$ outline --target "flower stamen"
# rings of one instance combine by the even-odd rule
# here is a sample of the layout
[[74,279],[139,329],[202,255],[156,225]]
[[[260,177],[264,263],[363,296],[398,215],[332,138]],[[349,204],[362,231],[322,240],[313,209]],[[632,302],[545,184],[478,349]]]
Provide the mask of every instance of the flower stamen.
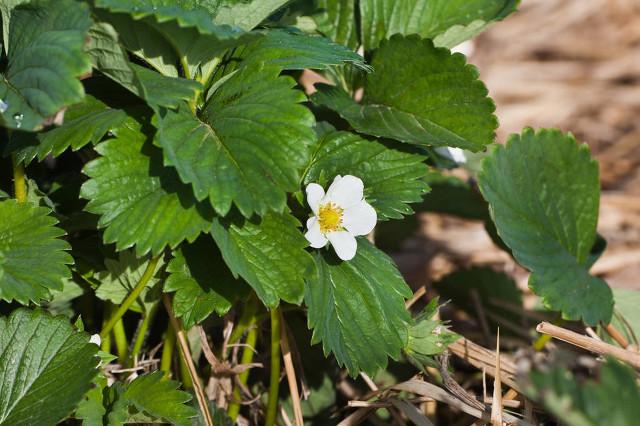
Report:
[[334,203],[330,202],[320,206],[318,213],[318,219],[320,227],[321,232],[324,233],[336,231],[341,229],[342,225],[343,209],[338,206]]

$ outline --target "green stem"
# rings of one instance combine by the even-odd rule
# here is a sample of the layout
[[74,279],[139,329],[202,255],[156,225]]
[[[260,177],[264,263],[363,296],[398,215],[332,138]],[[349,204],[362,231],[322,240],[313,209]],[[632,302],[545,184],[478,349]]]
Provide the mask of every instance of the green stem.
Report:
[[171,370],[172,357],[174,350],[176,339],[175,333],[172,328],[171,324],[168,324],[165,334],[163,342],[163,347],[161,361],[160,365],[160,369],[164,374],[164,378],[169,378]]
[[[238,342],[244,333],[256,324],[260,305],[258,299],[253,292],[252,295],[245,305],[243,313],[238,322],[238,325],[234,329],[229,339],[229,346]],[[227,353],[223,355],[225,359],[228,357],[229,347]]]
[[183,385],[185,389],[193,389],[194,385],[187,366],[183,356],[179,356],[179,364],[181,379]]
[[14,193],[15,197],[18,202],[24,202],[27,200],[26,175],[24,165],[17,161],[15,155],[12,155],[13,170],[14,184]]
[[274,308],[270,311],[271,323],[271,363],[270,380],[266,419],[265,426],[274,426],[275,424],[277,413],[279,387],[280,371],[280,340],[281,334],[280,327],[280,314],[278,308]]
[[119,319],[113,328],[113,334],[116,345],[117,350],[120,363],[124,363],[127,359],[128,347],[128,342],[122,319]]
[[141,350],[143,344],[146,337],[147,331],[152,320],[157,310],[159,304],[155,303],[144,316],[142,322],[138,328],[134,343],[132,349],[130,357],[130,364],[132,365],[136,358],[139,354]]
[[[246,345],[243,349],[241,360],[241,364],[250,364],[253,360],[255,347],[257,340],[256,316],[253,316],[252,328],[249,329],[245,343]],[[236,386],[233,393],[233,399],[229,406],[227,413],[232,420],[236,420],[240,410],[241,391],[239,386]],[[250,372],[250,368],[240,374],[239,379],[240,383],[244,386],[246,386]]]
[[150,260],[141,278],[129,295],[125,299],[115,312],[109,319],[103,328],[100,334],[101,338],[105,338],[114,326],[123,316],[139,296],[152,277],[160,258],[159,256]]
[[[101,338],[101,350],[107,353],[111,353],[112,343],[111,335],[110,333],[106,336]],[[105,306],[105,312],[103,322],[103,327],[106,323],[108,318],[111,314],[113,310],[113,305],[108,302]]]

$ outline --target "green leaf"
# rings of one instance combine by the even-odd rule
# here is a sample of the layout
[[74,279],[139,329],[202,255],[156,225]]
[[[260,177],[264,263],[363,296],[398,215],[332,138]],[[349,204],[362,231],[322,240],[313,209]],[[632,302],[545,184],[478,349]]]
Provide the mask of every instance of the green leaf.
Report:
[[31,302],[38,304],[42,300],[47,300],[51,298],[50,290],[63,290],[63,279],[70,277],[70,270],[66,265],[74,263],[72,257],[65,251],[70,249],[69,243],[56,237],[64,236],[64,231],[55,226],[59,221],[49,215],[50,209],[36,206],[30,203],[19,203],[12,199],[0,201],[0,262],[0,299],[10,302],[14,300],[25,305]]
[[280,69],[274,66],[258,68],[243,68],[233,75],[213,94],[199,117],[195,116],[184,103],[178,110],[163,110],[157,117],[158,132],[155,143],[163,148],[165,164],[175,167],[183,182],[192,184],[196,199],[202,200],[208,197],[211,204],[220,215],[226,215],[234,202],[244,217],[251,217],[255,212],[262,216],[268,211],[282,211],[286,204],[286,192],[292,192],[298,188],[300,169],[308,162],[308,146],[315,136],[312,129],[314,119],[310,111],[298,103],[305,100],[304,93],[291,89],[295,82],[290,77],[278,76]]
[[473,316],[477,315],[477,305],[474,301],[475,296],[482,306],[491,324],[499,325],[505,322],[519,323],[522,317],[513,311],[500,306],[500,302],[506,302],[517,308],[522,308],[522,294],[516,283],[507,275],[489,268],[474,267],[469,269],[461,269],[447,275],[433,285],[444,300],[451,300],[454,305]]
[[423,162],[425,157],[392,149],[374,140],[367,140],[348,132],[332,132],[326,134],[317,142],[312,159],[303,178],[305,184],[313,182],[326,186],[324,179],[331,179],[337,175],[354,175],[363,180],[366,200],[375,208],[380,220],[391,218],[398,219],[413,212],[408,204],[421,201],[423,196],[429,189],[424,179],[428,169]]
[[183,101],[193,100],[202,89],[201,84],[195,81],[181,78],[168,77],[133,63],[129,62],[127,53],[119,43],[116,31],[110,24],[102,22],[94,24],[90,31],[91,43],[88,52],[91,57],[95,68],[133,93],[143,99],[152,107],[162,106],[175,108]]
[[487,25],[493,21],[502,19],[517,9],[518,0],[371,0],[359,2],[362,37],[361,41],[366,50],[375,49],[383,39],[389,38],[395,34],[418,34],[424,38],[434,39],[436,45],[450,48],[482,31]]
[[351,375],[355,377],[361,370],[373,375],[379,368],[386,368],[388,355],[397,360],[408,341],[408,323],[410,319],[404,303],[406,298],[411,297],[412,293],[390,258],[363,239],[359,237],[356,255],[351,261],[340,261],[328,252],[314,254],[318,276],[308,275],[305,280],[305,303],[308,308],[308,326],[313,329],[312,343],[322,342],[325,355],[333,353],[341,366],[345,366]]
[[47,311],[54,315],[63,315],[68,318],[72,318],[76,315],[73,309],[71,302],[82,295],[84,291],[82,287],[70,278],[63,279],[63,289],[59,291],[57,290],[51,290],[52,297],[50,301],[44,306]]
[[308,244],[299,228],[300,224],[291,214],[269,213],[258,222],[253,222],[246,219],[238,223],[224,223],[220,221],[214,221],[211,231],[226,263],[235,276],[240,276],[252,287],[265,305],[271,308],[278,306],[280,299],[296,304],[301,304],[304,291],[303,277],[313,273],[313,265],[312,258],[304,249]]
[[192,399],[189,393],[178,390],[180,383],[172,380],[164,380],[164,372],[158,371],[152,373],[143,375],[138,377],[132,382],[127,385],[120,399],[127,402],[131,406],[151,416],[171,423],[177,425],[190,425],[191,423],[189,419],[197,415],[196,410],[185,404]]
[[316,0],[316,4],[321,12],[313,16],[318,28],[319,32],[337,43],[345,45],[354,50],[358,45],[358,35],[355,17],[355,8],[356,2],[353,0]]
[[209,206],[194,199],[190,188],[180,182],[174,169],[162,166],[161,151],[153,147],[142,130],[141,124],[129,119],[124,126],[114,131],[116,138],[97,145],[96,150],[102,157],[89,162],[83,170],[90,178],[81,188],[81,196],[89,201],[85,209],[101,216],[98,222],[99,228],[106,228],[103,236],[105,243],[115,243],[119,252],[136,244],[136,255],[142,256],[150,252],[155,256],[161,253],[166,246],[174,248],[183,240],[193,241],[203,231],[209,228],[213,213]]
[[334,43],[328,38],[317,36],[312,36],[290,29],[279,30],[275,29],[267,32],[264,37],[246,46],[241,53],[244,60],[242,66],[249,66],[263,62],[267,64],[276,65],[284,70],[328,69],[333,65],[340,65],[344,63],[349,63],[362,70],[371,71],[360,55],[342,45]]
[[65,120],[63,125],[42,133],[34,134],[20,132],[15,134],[6,148],[6,152],[16,151],[16,159],[27,164],[37,157],[39,161],[43,161],[48,155],[58,156],[69,148],[76,151],[88,144],[96,144],[110,131],[122,125],[127,116],[123,110],[111,108],[99,100],[87,94],[83,101],[68,108],[65,113]]
[[223,2],[222,6],[218,8],[215,17],[216,24],[225,24],[241,28],[245,30],[250,30],[254,28],[285,4],[291,0],[249,0],[247,1],[229,1]]
[[600,367],[599,382],[590,380],[582,382],[571,374],[570,370],[563,366],[554,366],[548,371],[531,373],[525,391],[531,398],[539,402],[550,412],[568,426],[596,426],[605,425],[628,426],[636,425],[640,414],[640,389],[635,381],[636,373],[631,367],[624,365],[613,359],[609,359]]
[[620,289],[616,288],[612,290],[615,304],[614,309],[615,313],[611,324],[623,333],[629,342],[637,343],[640,338],[640,310],[637,309],[640,304],[640,291],[629,289]]
[[[100,300],[110,301],[116,305],[120,305],[131,292],[140,280],[144,273],[150,261],[149,255],[138,259],[132,250],[125,250],[117,254],[119,259],[105,259],[106,271],[98,272],[95,277],[100,284],[95,294]],[[156,286],[162,279],[155,273],[162,267],[162,262],[158,262],[154,274],[136,301],[130,308],[132,310],[136,312],[149,312],[150,308],[159,298],[159,292]]]
[[188,329],[204,320],[214,311],[221,316],[227,313],[236,299],[248,294],[248,287],[240,280],[234,278],[223,261],[219,250],[209,235],[203,235],[191,244],[183,244],[179,250],[174,251],[174,257],[168,265],[167,270],[169,274],[164,286],[164,292],[175,292],[173,299],[173,306],[176,316],[181,317],[184,328]]
[[85,393],[84,397],[79,403],[74,416],[77,419],[82,420],[82,426],[103,426],[103,418],[107,412],[104,406],[103,399],[103,391],[107,386],[107,379],[103,374],[99,374],[93,381],[93,386],[89,391]]
[[71,412],[89,388],[92,379],[97,373],[98,359],[95,355],[99,348],[89,342],[89,334],[82,332],[78,332],[71,326],[66,318],[52,316],[41,310],[32,311],[22,308],[14,311],[9,317],[0,317],[0,369],[2,376],[0,383],[0,425],[53,425],[60,421]]
[[448,146],[464,148],[475,152],[483,149],[494,140],[497,120],[493,113],[496,107],[487,94],[487,89],[478,78],[478,71],[474,66],[467,64],[463,55],[441,48],[436,48],[430,40],[422,40],[416,36],[405,37],[393,36],[390,40],[382,42],[379,49],[374,52],[371,64],[375,71],[366,76],[362,103],[358,104],[339,88],[325,85],[317,85],[319,91],[311,97],[312,101],[337,112],[359,132],[423,146]]
[[431,357],[442,353],[452,343],[459,339],[459,335],[448,330],[442,322],[433,318],[439,311],[438,301],[438,297],[432,299],[420,314],[413,321],[409,329],[409,337],[406,351],[407,355],[416,360],[419,364],[423,364],[431,362]]
[[602,279],[589,275],[587,262],[596,237],[599,201],[598,165],[592,158],[586,145],[579,146],[571,134],[566,135],[557,130],[541,130],[536,133],[531,129],[525,129],[522,134],[511,136],[506,146],[498,146],[484,161],[479,177],[481,191],[490,204],[492,216],[502,239],[511,249],[517,261],[532,272],[529,282],[531,289],[542,298],[548,308],[561,311],[566,319],[582,319],[588,324],[593,325],[600,321],[608,322],[612,314],[613,301],[611,290]]
[[112,24],[117,31],[124,45],[136,55],[142,58],[163,74],[176,78],[179,74],[176,64],[180,62],[186,78],[195,78],[197,73],[207,69],[201,81],[207,81],[211,71],[207,65],[213,58],[220,55],[227,49],[250,42],[262,36],[258,33],[248,33],[237,28],[226,25],[218,25],[213,22],[211,11],[201,5],[202,2],[191,0],[170,1],[162,0],[96,0],[96,6],[117,13],[113,14],[100,13],[100,17]]
[[0,98],[2,102],[0,110],[0,125],[10,128],[31,131],[38,130],[53,116],[66,106],[79,102],[83,99],[84,91],[78,78],[91,71],[90,61],[83,49],[88,30],[91,24],[88,5],[71,0],[37,0],[28,4],[19,5],[10,11],[11,26],[9,32],[7,66],[0,78]]

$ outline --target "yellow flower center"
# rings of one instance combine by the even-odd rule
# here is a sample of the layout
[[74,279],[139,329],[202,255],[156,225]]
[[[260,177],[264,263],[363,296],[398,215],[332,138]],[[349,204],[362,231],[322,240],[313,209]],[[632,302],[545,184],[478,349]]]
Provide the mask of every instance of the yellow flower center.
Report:
[[343,209],[339,207],[333,203],[328,203],[319,207],[319,211],[318,216],[321,233],[325,233],[335,231],[341,229],[342,218],[343,214]]

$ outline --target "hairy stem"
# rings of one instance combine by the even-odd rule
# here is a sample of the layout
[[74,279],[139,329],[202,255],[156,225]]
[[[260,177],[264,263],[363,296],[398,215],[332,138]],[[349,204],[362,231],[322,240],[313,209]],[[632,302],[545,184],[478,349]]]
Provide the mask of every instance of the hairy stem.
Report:
[[159,261],[160,256],[150,260],[141,278],[129,295],[125,299],[113,315],[112,315],[104,326],[100,334],[101,338],[105,338],[114,326],[123,316],[139,296],[152,277]]
[[139,327],[135,338],[130,357],[130,366],[134,363],[141,350],[143,343],[144,343],[149,326],[157,310],[158,304],[159,303],[155,303],[148,312],[144,314],[142,322]]
[[[255,326],[256,317],[254,315],[253,320],[253,327],[249,329],[246,339],[241,358],[241,364],[250,364],[253,360],[255,347],[257,339],[257,329]],[[233,400],[230,404],[227,413],[234,422],[239,414],[240,408],[241,393],[239,387],[235,387],[233,394]],[[248,369],[239,375],[239,381],[244,387],[247,383],[250,372],[250,369]]]
[[274,308],[270,311],[271,325],[271,363],[270,380],[266,418],[265,426],[274,426],[276,421],[277,413],[279,387],[280,371],[280,340],[281,336],[280,313],[278,308]]
[[172,328],[171,324],[169,324],[165,333],[163,341],[163,347],[161,361],[160,366],[160,370],[164,373],[164,377],[169,379],[171,370],[172,357],[175,345],[176,338],[175,333]]
[[27,200],[26,177],[24,165],[18,162],[15,156],[16,155],[12,155],[13,170],[14,184],[14,193],[15,197],[18,202],[24,202]]
[[128,352],[128,343],[127,338],[122,319],[119,319],[116,323],[113,328],[113,334],[116,345],[119,360],[121,364],[124,364],[127,358]]

